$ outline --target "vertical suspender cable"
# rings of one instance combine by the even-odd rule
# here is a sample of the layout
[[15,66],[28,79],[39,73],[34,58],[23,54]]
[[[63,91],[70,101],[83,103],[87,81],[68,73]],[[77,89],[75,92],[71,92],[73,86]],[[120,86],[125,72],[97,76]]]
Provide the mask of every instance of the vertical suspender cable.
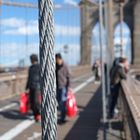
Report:
[[100,47],[101,55],[101,59],[102,67],[101,65],[102,69],[102,94],[103,100],[102,98],[103,102],[103,121],[106,122],[106,104],[105,100],[106,102],[105,91],[105,82],[104,77],[105,79],[104,70],[104,54],[103,56],[104,52],[103,37],[103,11],[102,7],[103,9],[102,4],[102,0],[100,0],[99,12],[100,26],[99,25],[100,29],[99,27],[100,35]]
[[[27,59],[29,54],[28,49],[29,45],[28,47],[29,42],[28,33],[28,9],[26,7],[25,12],[26,19],[25,24],[25,33],[26,31],[25,40],[25,61]],[[27,61],[26,64],[27,66]]]
[[108,22],[108,41],[110,56],[109,55],[110,58],[110,63],[109,61],[111,67],[112,65],[112,64],[114,57],[114,46],[113,33],[114,35],[113,28],[113,1],[111,0],[107,0],[107,5],[106,9],[107,7],[106,13],[107,11],[107,16],[108,20],[107,18]]
[[[57,47],[56,46],[57,54],[58,52],[62,52],[62,47],[63,45],[62,45],[62,38],[63,36],[62,36],[62,32],[59,32],[59,34],[56,34],[56,42],[55,42],[56,44],[55,44]],[[54,12],[57,17],[62,17],[62,14],[63,13],[61,7],[60,9],[55,8],[54,10],[56,11]],[[56,26],[56,30],[59,30],[60,31],[61,29],[60,28],[61,28],[61,25],[57,23],[57,18],[55,19],[55,23],[57,26]],[[63,22],[61,18],[61,22]],[[58,29],[57,29],[58,28]]]
[[108,22],[109,24],[108,17],[108,10],[107,6],[109,5],[105,4],[104,7],[104,12],[105,10],[104,14],[105,12],[104,19],[105,23],[105,27],[106,41],[106,45],[107,53],[106,62],[107,66],[106,69],[107,67],[106,71],[107,70],[106,74],[107,82],[106,80],[107,84],[106,83],[107,86],[106,88],[107,90],[106,89],[108,97],[110,94],[110,70],[111,66],[110,62],[111,58],[110,54],[111,54],[109,42],[109,31]]
[[[75,58],[75,63],[73,64],[77,65],[77,60],[78,56],[77,52],[78,54],[78,49],[77,51],[78,47],[77,49],[78,41],[77,40],[78,38],[76,34],[77,34],[78,30],[77,30],[79,26],[78,25],[79,18],[77,18],[81,16],[78,16],[78,13],[79,7],[75,8],[74,7],[73,13],[74,11],[73,16],[74,20],[75,24],[74,22],[75,27],[75,31],[73,32],[75,32],[75,36],[73,36],[73,47],[74,47],[76,48],[71,48],[71,56],[74,52]],[[72,51],[72,50],[77,50],[73,52]],[[75,15],[77,16],[74,16]]]
[[40,62],[41,68],[40,73],[41,77],[41,81],[42,101],[41,107],[42,131],[42,140],[56,140],[57,132],[57,110],[56,105],[57,107],[56,96],[56,85],[55,66],[54,46],[54,17],[53,15],[54,11],[53,0],[38,0],[39,6],[39,27],[40,47]]
[[123,46],[123,3],[120,2],[120,6],[119,4],[120,8],[120,42],[121,46],[120,51],[120,57],[123,57],[124,53],[123,49],[124,51]]
[[[59,46],[59,52],[62,53],[63,52],[63,48],[64,44],[65,44],[63,40],[64,40],[63,36],[63,32],[64,31],[60,32],[59,36],[58,34],[59,39],[58,39],[60,44],[59,44],[58,48]],[[65,13],[64,10],[66,9],[56,9],[57,11],[58,14],[59,12],[59,17],[63,17],[61,16]],[[62,24],[66,21],[63,21],[66,19],[61,18],[61,22]],[[61,27],[62,29],[62,25],[61,24],[57,24],[60,26],[59,29],[60,30],[62,30]],[[57,21],[56,20],[56,22],[57,22]]]
[[67,63],[69,66],[69,51],[68,53],[69,45],[69,39],[70,41],[69,37],[70,39],[69,34],[69,8],[67,4],[67,8],[64,10],[66,10],[65,13],[66,14],[65,17],[66,15],[65,22],[66,32],[68,36],[67,35],[66,41],[63,47],[65,48],[63,48],[64,50],[64,56]]
[[[2,60],[2,47],[1,49],[2,45],[1,41],[2,43],[1,38],[2,40],[1,33],[1,27],[2,29],[1,25],[2,27],[1,21],[2,17],[1,19],[2,15],[2,7],[1,0],[0,1],[0,59]],[[2,62],[2,61],[0,61],[0,66]]]
[[71,15],[70,10],[72,11],[68,6],[67,11],[67,32],[68,36],[67,43],[67,52],[68,60],[67,61],[69,66],[71,62],[70,59],[70,49],[73,42],[72,41],[72,34],[70,37],[70,32],[71,28],[70,19],[71,16],[70,13]]
[[101,64],[102,72],[102,99],[103,113],[103,121],[104,127],[103,125],[104,129],[104,140],[106,140],[105,124],[106,122],[106,99],[105,86],[105,82],[104,67],[104,54],[103,56],[104,52],[103,37],[103,8],[102,4],[103,4],[102,0],[99,0],[99,15],[100,27],[99,25],[100,29],[99,27],[100,37],[100,41],[101,55],[101,60],[102,66]]

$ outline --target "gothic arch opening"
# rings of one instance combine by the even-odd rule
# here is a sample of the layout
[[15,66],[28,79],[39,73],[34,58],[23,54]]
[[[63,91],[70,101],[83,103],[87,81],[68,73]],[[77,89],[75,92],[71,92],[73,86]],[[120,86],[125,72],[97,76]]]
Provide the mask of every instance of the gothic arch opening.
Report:
[[[128,26],[125,22],[121,23],[118,23],[115,28],[114,35],[114,53],[115,57],[120,57],[121,55],[121,46],[122,46],[122,48],[123,56],[127,58],[129,61],[130,64],[132,60],[132,51],[131,47],[132,49],[131,42],[131,32]],[[121,45],[121,38],[122,36],[122,43],[123,45]],[[121,34],[122,31],[122,35]]]
[[[100,28],[99,30],[100,26],[99,22],[97,22],[93,28],[92,33],[92,45],[91,58],[91,62],[94,63],[96,59],[99,59],[100,57],[101,50],[100,47]],[[103,47],[104,55],[104,60],[108,59],[107,58],[107,50],[106,41],[106,37],[105,33],[106,35],[105,29],[103,26],[103,45],[104,43]]]

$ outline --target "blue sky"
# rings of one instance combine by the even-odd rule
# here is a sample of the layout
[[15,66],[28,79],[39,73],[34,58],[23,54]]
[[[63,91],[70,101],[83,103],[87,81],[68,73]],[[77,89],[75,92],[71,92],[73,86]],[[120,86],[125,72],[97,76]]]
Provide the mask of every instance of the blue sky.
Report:
[[[1,6],[0,25],[0,65],[5,66],[13,65],[13,66],[18,64],[20,60],[24,60],[26,64],[30,65],[29,64],[29,60],[28,58],[31,53],[38,53],[39,49],[38,44],[39,40],[38,33],[38,10],[36,9],[12,7],[13,6]],[[56,52],[61,52],[65,60],[68,64],[73,65],[78,64],[80,60],[80,43],[79,45],[80,39],[80,13],[78,8],[72,8],[74,9],[68,8],[65,8],[61,9],[55,9],[55,49]],[[99,56],[96,56],[96,54],[99,54],[99,26],[98,23],[95,29],[93,29],[93,52],[92,59]],[[76,6],[79,1],[80,0],[55,0],[55,5],[60,5],[64,7],[71,5]],[[126,31],[127,28],[124,24],[124,32],[126,33],[124,38],[127,38],[125,42],[127,43],[123,45],[126,46],[126,45],[130,47],[130,39],[128,39],[129,35],[130,34]],[[32,3],[36,4],[38,0],[14,0],[12,1],[19,2],[23,2]],[[119,30],[117,26],[115,37],[115,40],[118,41],[119,39]],[[67,45],[68,47],[67,53],[65,53],[64,46]]]
[[[39,48],[38,47],[38,41],[39,43],[38,34],[38,9],[23,8],[8,6],[4,6],[4,4],[1,8],[2,13],[0,16],[1,21],[0,24],[0,65],[17,65],[20,59],[24,59],[25,63],[29,64],[28,57],[31,53],[38,53]],[[55,42],[56,51],[62,51],[62,46],[71,42],[78,44],[79,40],[80,29],[79,28],[79,21],[75,18],[74,20],[74,15],[78,15],[79,14],[79,10],[75,9],[71,10],[63,9],[65,10],[56,9],[55,12],[55,22],[56,44]],[[65,5],[69,4],[74,5],[78,3],[78,1],[64,0],[55,0],[55,4],[58,5]],[[32,3],[36,4],[38,0],[14,0],[12,1],[19,2],[23,2]],[[74,22],[72,21],[75,20]]]
[[[28,50],[29,54],[32,50],[32,52],[37,52],[38,48],[38,36],[37,21],[37,17],[38,13],[37,9],[21,8],[9,6],[3,6],[2,5],[1,10],[0,21],[1,19],[0,26],[0,63],[2,66],[5,65],[17,65],[19,60],[22,59],[26,59],[28,55],[24,53]],[[34,0],[13,0],[16,2],[29,2],[36,3]],[[28,36],[25,35],[28,34]]]

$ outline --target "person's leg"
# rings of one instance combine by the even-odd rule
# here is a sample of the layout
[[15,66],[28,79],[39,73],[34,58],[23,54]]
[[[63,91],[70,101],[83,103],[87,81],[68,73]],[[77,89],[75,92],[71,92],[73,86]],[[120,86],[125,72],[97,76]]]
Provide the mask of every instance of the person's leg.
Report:
[[97,66],[95,69],[95,80],[98,80],[98,75]]
[[32,89],[30,89],[29,96],[29,100],[31,109],[33,113],[34,116],[34,90]]
[[60,93],[61,95],[61,92],[58,88],[57,91],[57,101],[59,105],[61,98]]
[[115,99],[113,95],[112,97],[110,106],[109,117],[110,118],[112,118],[114,115],[115,102]]
[[62,89],[57,89],[57,98],[58,106],[58,110],[61,110],[61,106],[62,98],[61,100],[62,94]]
[[64,101],[62,102],[61,111],[61,122],[65,122],[66,114],[66,101]]
[[67,101],[66,97],[67,91],[66,92],[66,88],[65,86],[62,90],[61,97],[61,122],[65,122],[66,114],[66,99]]
[[113,92],[112,95],[110,107],[109,116],[111,119],[114,115],[115,106],[116,106],[119,94],[119,87],[117,86],[115,86],[112,91]]
[[41,100],[40,102],[41,98],[40,100],[41,96],[41,94],[39,90],[35,90],[34,103],[34,116],[36,121],[39,121],[41,119],[40,114]]

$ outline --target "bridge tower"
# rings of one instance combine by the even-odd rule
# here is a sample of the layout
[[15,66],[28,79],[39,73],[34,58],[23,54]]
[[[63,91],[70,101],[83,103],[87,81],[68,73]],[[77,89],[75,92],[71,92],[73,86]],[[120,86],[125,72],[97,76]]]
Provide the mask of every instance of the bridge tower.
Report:
[[135,65],[140,65],[140,13],[139,15],[140,11],[140,1],[138,0],[128,0],[124,7],[124,20],[129,27],[131,32],[132,48],[132,63]]
[[80,39],[81,53],[81,60],[80,64],[83,65],[87,64],[91,64],[91,56],[92,40],[92,31],[93,27],[96,23],[98,19],[98,7],[88,0],[81,0],[80,4],[78,5],[80,5],[81,27],[81,35]]
[[140,65],[140,13],[139,15],[140,11],[140,1],[138,0],[133,0],[136,1],[132,3],[134,7],[134,15],[133,13],[134,17],[133,15],[134,19],[134,22],[133,20],[134,24],[133,39],[133,50],[134,48],[133,52],[134,56],[133,54],[134,59],[133,57],[134,61],[133,60],[134,64],[136,64]]
[[[80,40],[81,50],[81,60],[80,64],[91,64],[91,59],[92,37],[92,30],[94,26],[97,22],[99,17],[98,12],[98,5],[97,5],[91,2],[93,1],[87,0],[81,0],[80,4],[81,22],[81,36]],[[125,2],[123,11],[124,17],[123,15],[123,20],[128,26],[131,32],[132,50],[132,63],[135,64],[140,64],[140,22],[140,1],[138,0],[126,0],[123,2]],[[113,1],[112,10],[112,19],[113,19],[112,23],[113,28],[112,33],[115,28],[115,27],[120,21],[120,6],[117,0],[115,0]],[[113,51],[113,41],[110,49]],[[113,36],[113,33],[112,34]]]

